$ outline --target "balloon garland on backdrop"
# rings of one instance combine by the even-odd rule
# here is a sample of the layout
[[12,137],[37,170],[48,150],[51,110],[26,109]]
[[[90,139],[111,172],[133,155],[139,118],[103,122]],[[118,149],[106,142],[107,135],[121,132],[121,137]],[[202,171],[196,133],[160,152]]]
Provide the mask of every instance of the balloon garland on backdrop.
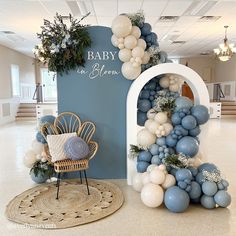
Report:
[[112,30],[113,34],[111,38],[111,41],[114,46],[120,49],[118,56],[123,63],[121,70],[124,77],[129,80],[135,80],[141,73],[143,71],[151,67],[160,63],[170,62],[172,61],[167,59],[167,53],[163,51],[160,51],[156,33],[152,32],[152,28],[150,24],[145,22],[144,15],[140,12],[132,15],[130,14],[122,14],[118,16],[113,20],[112,25]]
[[173,212],[184,212],[188,207],[190,202],[199,203],[205,208],[210,209],[217,207],[226,207],[230,205],[231,201],[231,197],[227,191],[229,183],[223,179],[219,170],[213,163],[204,163],[203,165],[197,156],[199,149],[200,142],[198,136],[201,131],[201,125],[205,124],[209,118],[208,109],[202,105],[194,105],[190,99],[179,94],[184,79],[179,76],[171,74],[165,74],[154,78],[148,82],[140,92],[137,107],[137,124],[143,128],[137,133],[137,146],[131,144],[130,157],[137,159],[137,173],[133,178],[132,183],[134,190],[141,192],[141,199],[144,204],[149,207],[157,207],[164,203],[167,208]]

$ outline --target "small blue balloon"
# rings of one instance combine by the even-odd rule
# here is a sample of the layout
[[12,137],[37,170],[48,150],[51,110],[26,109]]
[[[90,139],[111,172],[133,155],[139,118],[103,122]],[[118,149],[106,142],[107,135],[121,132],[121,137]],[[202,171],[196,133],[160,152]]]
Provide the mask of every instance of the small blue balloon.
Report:
[[152,101],[156,98],[154,96],[150,96],[149,99],[151,101]]
[[181,189],[185,189],[187,187],[187,183],[186,183],[183,181],[178,181],[178,185]]
[[164,146],[166,144],[166,140],[165,137],[161,137],[157,139],[156,144],[158,144],[160,146]]
[[193,106],[193,102],[187,97],[181,96],[182,97],[178,97],[175,101],[176,108],[175,109],[177,112],[179,109],[186,108],[191,108]]
[[146,112],[151,109],[151,102],[149,100],[145,99],[141,99],[139,100],[138,101],[138,109],[143,112]]
[[199,135],[201,131],[199,126],[197,126],[193,129],[189,130],[189,135],[195,137]]
[[137,124],[140,126],[144,126],[145,123],[148,118],[147,117],[147,113],[139,111],[137,113]]
[[229,182],[227,180],[223,179],[221,182],[222,183],[224,187],[228,187],[229,186]]
[[171,135],[167,135],[169,136],[166,136],[166,144],[170,147],[175,147],[177,143],[178,140]]
[[157,155],[159,152],[159,146],[156,144],[152,144],[149,148],[150,153],[153,155]]
[[[145,89],[150,90],[155,90],[156,86],[156,82],[152,80],[151,81],[147,83],[144,87]],[[154,92],[154,94],[155,94],[155,93]]]
[[172,124],[175,125],[180,125],[181,123],[181,116],[180,118],[179,113],[174,113],[171,117]]
[[149,162],[142,161],[138,161],[137,164],[137,172],[142,173],[146,172],[147,168],[150,164]]
[[41,132],[38,131],[36,135],[36,140],[41,143],[44,144],[48,143],[47,142],[41,133]]
[[152,36],[153,35],[149,34],[147,36],[146,34],[145,41],[148,43],[152,43]]
[[162,159],[166,156],[165,155],[162,151],[162,153],[159,153],[159,158]]
[[194,116],[190,115],[185,116],[182,120],[181,123],[183,127],[184,128],[188,130],[192,130],[192,129],[196,128],[197,124],[197,122]]
[[140,98],[144,99],[148,99],[150,95],[150,94],[148,90],[142,90],[140,93]]
[[217,190],[218,190],[217,185],[215,182],[207,181],[205,181],[202,185],[202,190],[205,195],[210,196],[214,196],[216,194]]
[[214,198],[215,202],[221,207],[225,207],[224,208],[229,206],[231,202],[231,196],[224,190],[220,190],[215,194]]
[[138,156],[138,161],[150,162],[152,157],[152,154],[148,151],[141,151]]
[[190,199],[195,199],[200,197],[202,193],[201,191],[201,187],[197,182],[193,181],[191,183],[191,191],[189,193]]
[[151,90],[150,93],[150,95],[154,96],[156,93],[156,91],[155,90]]
[[202,105],[197,105],[193,107],[192,106],[191,113],[196,119],[199,125],[206,123],[209,119],[209,112],[207,108],[208,107],[206,107]]
[[178,141],[176,145],[176,150],[178,153],[182,153],[187,156],[189,157],[193,157],[198,153],[199,149],[199,145],[197,141],[193,137],[189,136],[185,136]]
[[217,186],[219,190],[224,190],[225,188],[223,184],[222,183],[218,183]]
[[191,172],[193,174],[191,175],[195,177],[198,173],[198,169],[194,167],[188,167],[188,168]]
[[198,182],[200,185],[203,184],[205,182],[205,178],[201,172],[199,172],[196,177],[195,179],[197,183]]
[[180,188],[176,186],[172,186],[166,190],[164,197],[164,203],[167,208],[172,212],[174,212],[178,213],[183,212],[187,209],[189,205],[190,199],[188,195],[185,191]]
[[206,195],[202,195],[201,200],[200,198],[201,204],[202,206],[208,209],[212,209],[216,207],[216,201],[215,203],[214,198]]
[[189,169],[181,168],[182,169],[178,169],[175,176],[176,176],[176,180],[179,181],[185,181],[183,180],[187,179],[191,180],[192,178],[192,174],[190,170]]
[[158,155],[154,155],[151,160],[151,163],[154,164],[158,165],[162,164],[162,162]]
[[175,176],[177,171],[177,169],[173,168],[172,168],[170,172],[171,175]]
[[188,130],[184,129],[181,125],[177,125],[177,127],[176,125],[174,129],[176,132],[176,130],[180,131],[181,135],[183,136],[187,136],[188,134]]
[[141,29],[141,34],[145,36],[151,33],[152,28],[150,24],[148,23],[144,23],[142,28]]

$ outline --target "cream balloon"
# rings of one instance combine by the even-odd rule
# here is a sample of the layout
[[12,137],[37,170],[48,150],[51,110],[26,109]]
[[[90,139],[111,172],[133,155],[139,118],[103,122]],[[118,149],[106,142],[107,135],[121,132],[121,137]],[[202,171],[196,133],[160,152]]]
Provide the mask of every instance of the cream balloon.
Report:
[[135,59],[135,63],[136,62],[140,64],[142,63],[142,58],[140,57],[136,57]]
[[146,44],[145,40],[141,39],[138,39],[137,44],[137,46],[142,47],[145,51],[146,48]]
[[156,140],[156,136],[150,132],[145,128],[141,130],[140,130],[137,135],[137,141],[138,145],[142,146],[143,147],[148,147],[152,144],[154,144]]
[[29,168],[32,168],[37,159],[36,158],[36,153],[31,149],[29,150],[25,153],[24,159],[23,161],[25,166]]
[[142,188],[141,195],[141,199],[144,204],[149,207],[157,207],[161,205],[163,201],[164,197],[164,192],[162,188],[158,185],[152,184],[153,183],[148,183]]
[[158,169],[162,171],[165,171],[166,170],[166,166],[163,164],[162,164],[158,166]]
[[124,38],[122,37],[123,38],[118,38],[118,42],[120,43],[124,43]]
[[41,143],[36,140],[33,140],[32,145],[31,143],[32,150],[33,150],[35,154],[41,154],[43,152],[44,148],[44,144]]
[[163,112],[159,112],[155,115],[154,120],[156,121],[160,124],[163,124],[167,122],[168,118],[167,113]]
[[131,21],[128,17],[123,15],[119,15],[113,20],[112,25],[112,31],[115,36],[119,38],[124,37],[125,37],[130,34],[132,29],[132,25]]
[[175,84],[171,84],[169,87],[169,90],[172,92],[178,92],[179,90],[179,85],[177,83],[173,83]]
[[144,49],[141,47],[138,46],[132,49],[132,56],[135,58],[140,57],[141,59],[144,55]]
[[166,189],[170,187],[175,185],[176,184],[176,180],[174,176],[169,174],[167,174],[165,180],[163,184],[162,182],[162,186],[165,190]]
[[130,34],[134,36],[135,36],[136,39],[139,39],[141,35],[141,31],[139,27],[135,26],[132,26],[132,29]]
[[111,42],[114,47],[118,47],[119,43],[118,38],[113,34],[111,38]]
[[165,76],[161,78],[159,82],[159,83],[162,88],[168,88],[169,86],[169,77],[167,76]]
[[153,120],[153,119],[149,119],[145,122],[145,126],[144,124],[145,128],[146,128],[153,134],[155,134],[157,130],[160,125],[160,124]]
[[146,51],[145,51],[143,56],[142,59],[142,64],[147,64],[149,62],[150,58],[150,54]]
[[132,186],[135,191],[141,192],[141,191],[143,187],[142,178],[142,173],[137,173],[133,176],[132,181]]
[[132,49],[136,47],[137,43],[137,39],[132,35],[127,35],[129,36],[125,37],[124,44],[125,48]]
[[150,179],[149,172],[146,172],[142,173],[142,180],[143,186],[148,183],[150,183]]
[[147,171],[148,172],[150,172],[156,167],[158,166],[156,164],[152,164],[148,166]]
[[167,137],[168,133],[169,135],[172,130],[173,130],[173,126],[169,123],[164,123],[163,125],[165,130],[165,134]]
[[131,56],[132,55],[131,50],[130,50],[126,48],[122,49],[121,49],[118,54],[119,59],[123,62],[128,62],[130,60]]
[[125,47],[123,43],[119,43],[118,46],[119,49],[124,49]]
[[166,175],[165,177],[165,175],[163,171],[158,169],[155,169],[151,171],[150,174],[150,180],[153,184],[157,184],[159,185],[164,183]]
[[129,80],[133,80],[137,78],[140,75],[141,71],[141,66],[137,67],[133,67],[132,63],[130,62],[127,62],[123,63],[121,70],[124,77]]
[[148,119],[154,119],[155,115],[157,114],[155,110],[154,109],[150,109],[147,113],[147,114]]

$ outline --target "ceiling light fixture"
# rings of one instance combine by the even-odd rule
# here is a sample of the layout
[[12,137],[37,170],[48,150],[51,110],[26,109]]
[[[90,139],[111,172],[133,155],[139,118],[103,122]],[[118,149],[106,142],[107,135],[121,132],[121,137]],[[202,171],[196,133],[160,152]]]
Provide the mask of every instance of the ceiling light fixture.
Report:
[[227,30],[229,26],[224,26],[225,30],[225,35],[224,42],[223,44],[219,44],[219,48],[214,49],[214,53],[215,53],[219,60],[223,61],[227,61],[231,58],[234,53],[236,53],[236,48],[234,48],[234,44],[230,44],[228,43],[227,34]]

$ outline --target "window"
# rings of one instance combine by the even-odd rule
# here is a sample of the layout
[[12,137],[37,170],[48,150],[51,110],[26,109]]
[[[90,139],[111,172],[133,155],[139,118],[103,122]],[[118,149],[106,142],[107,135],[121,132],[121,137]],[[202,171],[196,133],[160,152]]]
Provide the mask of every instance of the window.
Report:
[[20,96],[20,86],[19,71],[19,66],[14,64],[12,64],[11,67],[11,74],[12,90],[12,96],[15,97]]

